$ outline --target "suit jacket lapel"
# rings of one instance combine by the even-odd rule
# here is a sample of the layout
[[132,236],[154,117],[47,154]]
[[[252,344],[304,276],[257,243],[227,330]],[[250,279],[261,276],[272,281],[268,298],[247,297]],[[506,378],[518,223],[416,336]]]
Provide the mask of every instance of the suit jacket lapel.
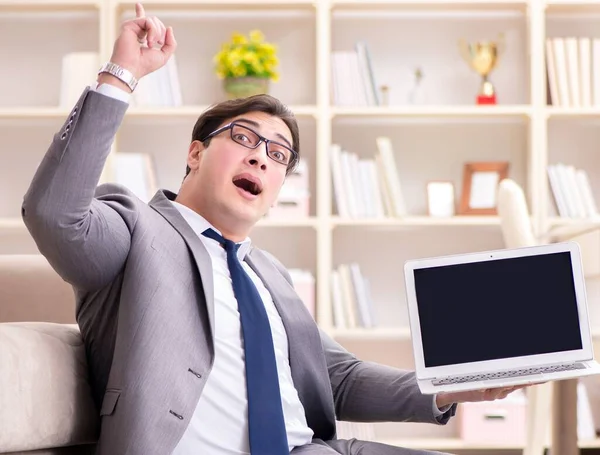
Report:
[[200,274],[204,293],[211,332],[211,337],[214,337],[214,295],[213,272],[210,257],[202,242],[170,201],[175,199],[175,194],[167,190],[162,190],[157,192],[149,204],[154,209],[160,214],[178,231],[185,241],[193,255]]

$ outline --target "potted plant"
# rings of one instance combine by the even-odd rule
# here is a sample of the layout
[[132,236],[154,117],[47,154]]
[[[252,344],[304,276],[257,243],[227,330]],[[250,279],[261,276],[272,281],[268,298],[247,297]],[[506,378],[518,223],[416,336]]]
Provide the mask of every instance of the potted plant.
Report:
[[258,30],[252,30],[247,37],[237,32],[233,33],[231,41],[223,44],[221,50],[215,55],[216,73],[224,82],[224,89],[229,99],[240,98],[262,93],[268,93],[270,81],[278,81],[279,75],[275,69],[279,62],[276,53],[276,46],[270,43],[265,42],[265,36]]

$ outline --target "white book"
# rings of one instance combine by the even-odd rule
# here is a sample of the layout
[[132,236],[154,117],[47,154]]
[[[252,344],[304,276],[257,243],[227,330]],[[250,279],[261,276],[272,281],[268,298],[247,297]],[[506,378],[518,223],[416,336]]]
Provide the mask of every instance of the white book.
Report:
[[370,315],[370,310],[368,306],[367,294],[364,288],[364,282],[360,267],[357,263],[349,264],[352,282],[356,299],[356,305],[360,321],[362,327],[369,328],[373,327]]
[[384,213],[386,217],[395,217],[394,208],[391,195],[391,192],[388,185],[385,173],[385,168],[381,156],[377,153],[375,156],[375,161],[377,173],[377,179],[379,186],[379,190],[382,198],[384,209]]
[[358,55],[356,51],[346,53],[346,58],[348,59],[349,73],[351,78],[353,106],[363,107],[368,105],[367,97],[361,75],[360,64],[359,66]]
[[355,46],[360,74],[360,78],[364,92],[366,96],[367,106],[375,106],[378,104],[376,91],[375,88],[375,84],[372,77],[373,76],[365,43],[358,41]]
[[552,38],[555,62],[556,74],[560,102],[562,107],[568,107],[572,106],[570,95],[569,76],[566,53],[565,43],[563,38]]
[[579,48],[579,63],[580,89],[581,105],[584,107],[590,107],[592,104],[592,85],[591,54],[591,39],[587,37],[583,37],[578,40]]
[[556,205],[557,211],[560,217],[568,217],[570,216],[565,194],[563,192],[558,173],[556,165],[547,165],[547,171],[551,190],[553,194]]
[[62,60],[61,77],[59,99],[59,107],[70,108],[74,106],[80,97],[84,89],[89,86],[97,79],[97,75],[100,65],[99,53],[95,52],[71,52],[63,56]]
[[555,168],[562,194],[566,197],[563,198],[565,199],[568,212],[568,216],[571,218],[575,218],[579,217],[578,212],[576,198],[577,197],[573,190],[570,180],[569,173],[565,164],[561,163],[557,163]]
[[361,180],[359,165],[359,159],[357,154],[353,152],[349,153],[350,161],[349,159],[351,174],[350,187],[352,191],[353,197],[356,202],[357,212],[357,218],[363,218],[367,217],[366,208],[366,202],[364,198],[364,194]]
[[552,40],[548,38],[546,41],[546,63],[548,78],[549,89],[551,98],[551,105],[556,106],[560,106],[561,104],[558,87],[556,72],[556,64],[554,56],[554,51],[552,43]]
[[348,328],[354,328],[359,327],[359,320],[356,302],[356,298],[352,284],[351,274],[349,265],[345,264],[341,264],[338,268],[344,305],[344,312],[347,317],[347,324]]
[[378,180],[376,164],[374,159],[369,159],[371,160],[367,160],[366,170],[367,174],[368,186],[370,193],[370,198],[373,202],[372,212],[374,217],[379,218],[385,217],[385,212],[381,192],[379,188],[379,184]]
[[347,198],[348,198],[348,192],[345,186],[342,164],[342,150],[340,144],[332,144],[330,148],[330,162],[334,196],[336,204],[338,216],[345,218],[349,218],[350,216]]
[[171,92],[171,105],[177,107],[183,105],[183,98],[177,63],[176,56],[172,55],[167,64],[168,78],[170,82]]
[[569,188],[572,193],[573,197],[573,201],[575,205],[575,213],[577,218],[585,218],[587,215],[584,199],[584,195],[580,192],[580,187],[577,180],[575,167],[571,165],[566,166],[567,175]]
[[406,215],[406,208],[399,174],[390,138],[381,136],[376,138],[377,145],[380,156],[381,156],[386,178],[386,182],[390,190],[394,211],[394,215],[397,217],[402,217]]
[[345,329],[347,325],[347,317],[345,311],[345,307],[343,299],[343,295],[339,272],[338,270],[333,270],[331,273],[331,281],[332,315],[334,326],[339,329]]
[[566,37],[564,40],[566,53],[569,90],[570,105],[573,107],[581,107],[580,99],[581,101],[579,75],[579,61],[578,40],[574,37]]

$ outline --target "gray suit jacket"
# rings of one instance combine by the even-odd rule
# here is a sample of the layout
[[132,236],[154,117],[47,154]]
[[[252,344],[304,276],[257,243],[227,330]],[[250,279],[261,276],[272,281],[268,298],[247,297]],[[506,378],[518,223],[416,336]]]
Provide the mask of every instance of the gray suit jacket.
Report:
[[[160,190],[149,204],[145,204],[123,187],[113,184],[97,185],[112,142],[126,112],[127,104],[86,89],[52,142],[25,196],[22,211],[23,218],[40,251],[62,277],[74,287],[77,298],[77,317],[87,349],[92,386],[101,418],[101,426],[97,454],[102,455],[165,455],[171,453],[190,421],[213,364],[214,294],[210,258],[202,243],[169,201],[175,194]],[[282,265],[270,255],[254,247],[246,260],[262,279],[272,295],[285,326],[289,340],[289,356],[293,380],[305,409],[308,423],[317,438],[328,440],[336,438],[335,419],[363,421],[414,421],[445,423],[455,412],[454,408],[436,421],[432,411],[432,397],[420,394],[413,373],[360,361],[319,330],[292,287],[290,277]]]

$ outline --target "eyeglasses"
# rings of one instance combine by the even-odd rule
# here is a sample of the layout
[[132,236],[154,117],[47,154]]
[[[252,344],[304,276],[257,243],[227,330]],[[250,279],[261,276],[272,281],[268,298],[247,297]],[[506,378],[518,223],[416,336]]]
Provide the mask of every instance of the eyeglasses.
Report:
[[261,143],[265,143],[268,157],[281,164],[289,168],[297,161],[298,154],[295,150],[281,143],[265,138],[250,128],[235,122],[232,122],[214,131],[200,141],[203,142],[227,130],[230,130],[230,136],[233,141],[249,149],[256,149]]

